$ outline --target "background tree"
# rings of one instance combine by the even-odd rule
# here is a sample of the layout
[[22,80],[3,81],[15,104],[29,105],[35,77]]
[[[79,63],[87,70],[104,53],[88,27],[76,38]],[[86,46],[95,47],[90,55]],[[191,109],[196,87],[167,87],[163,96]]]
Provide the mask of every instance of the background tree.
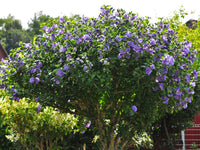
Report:
[[38,35],[42,33],[41,29],[41,25],[44,23],[47,23],[51,17],[48,15],[43,14],[41,10],[39,13],[35,13],[33,19],[32,17],[31,22],[28,23],[28,30],[32,37],[35,35]]
[[20,41],[25,42],[30,42],[32,38],[31,37],[27,32],[27,31],[23,29],[21,24],[20,20],[15,19],[14,16],[10,15],[8,17],[4,19],[0,19],[0,34],[1,38],[0,41],[6,50],[9,55],[10,51],[10,50],[15,48],[19,47],[19,43]]

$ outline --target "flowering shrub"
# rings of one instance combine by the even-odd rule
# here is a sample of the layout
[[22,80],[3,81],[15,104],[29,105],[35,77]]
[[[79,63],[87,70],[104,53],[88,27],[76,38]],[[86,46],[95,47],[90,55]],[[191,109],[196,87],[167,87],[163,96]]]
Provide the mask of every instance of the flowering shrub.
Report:
[[160,22],[156,24],[150,24],[148,18],[140,18],[131,12],[127,13],[121,9],[114,11],[113,7],[105,6],[101,8],[99,18],[90,18],[84,17],[80,20],[67,19],[65,17],[58,20],[52,20],[48,25],[43,27],[43,35],[36,36],[33,42],[20,45],[22,46],[12,51],[8,60],[3,60],[4,68],[2,68],[2,87],[12,94],[11,99],[18,101],[20,97],[25,97],[34,98],[43,105],[46,105],[58,108],[62,111],[86,117],[90,120],[89,124],[94,124],[101,139],[99,139],[103,149],[116,149],[119,147],[124,148],[136,132],[144,131],[165,112],[172,112],[176,109],[187,108],[187,104],[191,102],[194,91],[195,83],[198,74],[196,70],[192,70],[191,66],[195,60],[196,56],[196,52],[188,41],[183,42],[179,42],[174,31],[170,29],[170,25]]
[[[62,114],[57,111],[56,111],[50,107],[47,107],[39,110],[41,111],[39,114],[38,104],[33,102],[29,103],[25,102],[25,98],[19,101],[21,102],[15,102],[11,103],[10,104],[8,100],[2,101],[0,103],[0,108],[2,112],[4,115],[4,122],[6,122],[9,126],[8,135],[6,135],[7,138],[13,142],[20,142],[23,146],[24,148],[29,149],[46,149],[59,148],[57,143],[60,139],[61,141],[65,135],[74,134],[79,131],[76,128],[78,118],[76,118],[72,115],[68,114]],[[38,110],[37,112],[35,111]]]

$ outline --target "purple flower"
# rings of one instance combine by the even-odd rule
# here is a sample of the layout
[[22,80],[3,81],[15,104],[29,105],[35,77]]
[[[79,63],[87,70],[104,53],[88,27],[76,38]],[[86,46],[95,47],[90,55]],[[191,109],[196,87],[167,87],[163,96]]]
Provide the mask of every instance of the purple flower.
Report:
[[63,70],[68,71],[70,67],[71,66],[65,65],[63,69]]
[[120,50],[120,54],[119,52],[118,57],[120,59],[124,56],[126,52],[124,50]]
[[128,37],[132,37],[133,34],[132,33],[128,31],[128,32],[124,34]]
[[83,20],[86,21],[88,20],[88,17],[83,17]]
[[135,46],[133,45],[135,44],[131,41],[127,41],[127,44],[131,47]]
[[49,27],[47,31],[49,33],[53,31],[53,28],[51,27]]
[[4,58],[1,59],[1,60],[3,64],[7,64],[8,62],[8,60],[4,60]]
[[164,88],[164,83],[159,83],[159,86],[162,91]]
[[41,111],[41,105],[38,105],[37,109],[37,113],[38,115]]
[[87,34],[86,34],[84,35],[83,36],[83,40],[89,40],[90,38],[91,37]]
[[59,52],[65,52],[66,50],[66,48],[62,46],[59,50]]
[[54,29],[58,28],[57,24],[53,24],[52,27]]
[[60,21],[61,23],[65,21],[65,19],[64,18],[60,18]]
[[89,128],[91,124],[91,121],[89,121],[86,125],[87,128]]
[[152,68],[150,69],[155,69],[155,65],[153,64],[149,66]]
[[66,72],[63,72],[60,68],[56,74],[57,75],[60,77],[61,77],[66,74],[64,73]]
[[38,84],[40,80],[37,76],[35,79],[35,83]]
[[155,39],[151,39],[150,44],[152,45],[156,44],[156,43]]
[[159,90],[159,88],[157,87],[152,87],[153,91],[155,92]]
[[109,62],[107,60],[104,60],[104,65],[105,65]]
[[19,61],[19,67],[21,67],[25,64],[24,63],[23,61]]
[[183,105],[183,108],[186,109],[188,107],[187,103]]
[[35,73],[36,71],[36,69],[32,67],[30,70],[30,73]]
[[36,101],[37,103],[40,98],[38,96],[36,99],[35,97],[35,103]]
[[171,55],[169,58],[169,63],[170,65],[174,65],[174,59]]
[[42,29],[46,31],[47,27],[45,24],[42,28]]
[[115,39],[117,42],[121,41],[123,39],[118,36],[116,36]]
[[153,54],[154,50],[152,49],[146,48],[146,50],[148,53]]
[[83,69],[83,71],[86,71],[88,67],[89,66],[84,66]]
[[42,65],[43,67],[42,62],[38,62],[36,68],[38,69],[42,67]]
[[197,86],[195,85],[197,84],[193,81],[189,83],[191,84],[190,85],[193,87]]
[[168,40],[165,34],[164,36],[163,34],[162,39],[163,41],[168,44]]
[[176,91],[176,95],[181,95],[182,93],[179,89]]
[[34,83],[35,80],[34,77],[31,77],[29,81],[31,82],[29,83]]
[[195,70],[193,70],[194,79],[197,80],[198,74],[199,73]]
[[187,83],[191,82],[190,81],[190,74],[187,73],[185,77],[186,84]]
[[152,71],[150,68],[146,68],[146,74],[149,75],[153,72]]
[[30,45],[32,44],[28,43],[26,45],[25,43],[25,48],[28,49],[32,46]]
[[132,107],[132,110],[135,112],[137,112],[137,108],[134,104]]
[[164,102],[162,103],[167,104],[168,104],[169,98],[167,97],[162,97],[160,98],[164,100]]
[[167,54],[165,54],[163,60],[162,58],[162,63],[167,65],[171,64],[169,65],[174,65],[174,61],[175,61],[173,57],[174,56],[171,56]]

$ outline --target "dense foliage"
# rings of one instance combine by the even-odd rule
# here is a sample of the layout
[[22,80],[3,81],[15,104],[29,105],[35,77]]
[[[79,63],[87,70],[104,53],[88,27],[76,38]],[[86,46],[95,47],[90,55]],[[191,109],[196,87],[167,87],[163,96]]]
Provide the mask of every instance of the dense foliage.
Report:
[[12,94],[11,99],[18,101],[22,97],[34,98],[42,104],[58,108],[63,112],[67,112],[85,117],[89,120],[88,125],[93,124],[98,136],[103,149],[114,149],[126,147],[134,135],[144,131],[167,112],[172,112],[179,109],[187,108],[187,104],[192,102],[195,84],[198,73],[190,67],[196,59],[196,52],[192,47],[191,43],[187,41],[179,42],[176,33],[171,29],[169,24],[165,24],[162,22],[155,24],[150,24],[148,18],[140,18],[131,12],[127,13],[120,8],[115,12],[113,8],[105,6],[101,8],[101,12],[98,18],[91,18],[83,17],[81,20],[62,18],[58,20],[54,19],[47,26],[43,26],[44,34],[36,37],[31,43],[23,44],[18,48],[12,51],[9,60],[3,60],[2,74],[2,87]]
[[8,150],[13,148],[13,146],[12,142],[5,137],[8,133],[8,126],[4,121],[2,113],[0,111],[0,141],[1,145],[0,143],[0,149],[3,150],[7,149]]
[[[42,108],[35,102],[27,103],[24,98],[18,102],[13,102],[11,103],[7,100],[1,101],[0,106],[1,111],[4,116],[2,121],[8,123],[8,131],[6,137],[15,143],[17,142],[21,143],[22,146],[27,149],[40,149],[38,150],[47,149],[59,149],[65,143],[67,144],[64,149],[69,149],[73,147],[69,142],[73,140],[72,136],[75,134],[80,137],[79,132],[85,130],[83,124],[81,130],[77,127],[78,118],[76,118],[72,115],[68,114],[63,114],[56,111],[50,107]],[[78,146],[82,147],[83,143],[80,138],[79,143],[74,148],[78,148]],[[68,137],[66,142],[64,137]]]

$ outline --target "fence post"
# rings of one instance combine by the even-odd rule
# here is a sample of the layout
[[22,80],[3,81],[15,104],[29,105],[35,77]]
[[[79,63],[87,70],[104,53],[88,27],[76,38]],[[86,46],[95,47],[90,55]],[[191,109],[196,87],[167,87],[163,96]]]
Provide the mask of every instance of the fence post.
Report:
[[181,138],[183,143],[182,150],[185,150],[185,131],[181,131]]

